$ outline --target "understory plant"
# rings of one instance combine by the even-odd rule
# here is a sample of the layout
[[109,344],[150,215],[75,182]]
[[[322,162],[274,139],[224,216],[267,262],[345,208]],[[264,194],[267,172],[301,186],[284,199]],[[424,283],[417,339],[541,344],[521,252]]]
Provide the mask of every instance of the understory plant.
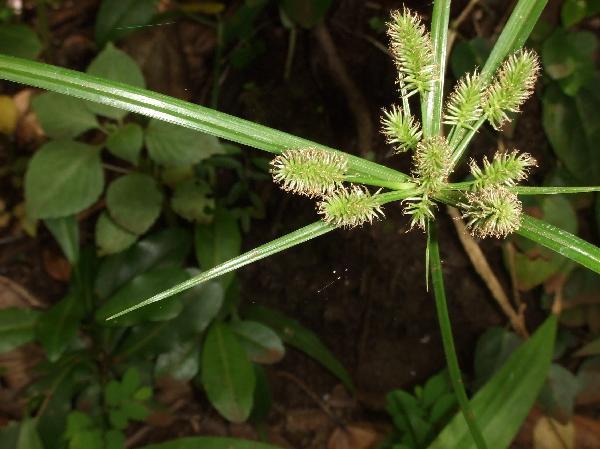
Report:
[[[393,13],[388,26],[391,53],[396,64],[399,101],[383,112],[382,131],[396,152],[411,152],[412,170],[409,174],[281,132],[209,109],[118,82],[12,57],[0,56],[0,77],[142,114],[276,154],[271,165],[272,177],[284,190],[314,198],[320,220],[215,266],[166,290],[106,316],[108,320],[126,320],[128,315],[253,262],[340,228],[354,228],[383,218],[385,204],[399,201],[415,232],[423,231],[427,240],[425,261],[433,290],[451,385],[462,414],[454,417],[429,447],[433,448],[476,447],[504,448],[509,445],[542,386],[552,355],[556,318],[550,317],[527,342],[517,350],[502,369],[470,400],[464,387],[454,346],[444,287],[436,217],[446,204],[458,208],[470,231],[477,238],[501,238],[517,233],[600,274],[600,249],[572,234],[524,213],[521,201],[522,196],[599,191],[599,187],[533,187],[520,185],[537,162],[527,153],[519,150],[498,151],[488,159],[468,161],[470,176],[467,180],[451,179],[457,165],[464,160],[470,141],[486,122],[496,130],[510,121],[533,91],[538,71],[538,59],[535,53],[522,47],[546,4],[546,0],[522,0],[518,2],[484,66],[459,81],[445,102],[443,97],[447,54],[447,37],[451,0],[435,0],[430,32],[415,13],[405,9]],[[420,105],[420,122],[411,110]]]

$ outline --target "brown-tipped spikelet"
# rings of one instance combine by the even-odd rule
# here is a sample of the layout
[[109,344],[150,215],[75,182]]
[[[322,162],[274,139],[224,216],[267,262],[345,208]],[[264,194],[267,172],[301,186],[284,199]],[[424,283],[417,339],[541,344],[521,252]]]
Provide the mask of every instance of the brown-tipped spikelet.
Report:
[[501,238],[505,237],[519,229],[521,221],[522,209],[522,205],[516,194],[503,187],[494,186],[484,188],[474,192],[466,194],[467,202],[460,205],[462,212],[462,217],[465,218],[468,227],[473,235],[480,238],[491,237]]

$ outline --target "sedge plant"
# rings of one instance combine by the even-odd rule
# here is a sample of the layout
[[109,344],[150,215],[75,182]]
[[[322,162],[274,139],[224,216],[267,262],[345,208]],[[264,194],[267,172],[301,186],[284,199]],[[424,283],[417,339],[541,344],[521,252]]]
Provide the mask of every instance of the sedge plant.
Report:
[[[539,70],[538,59],[533,51],[521,49],[548,0],[519,0],[484,66],[459,80],[445,102],[443,97],[447,54],[447,38],[451,0],[435,0],[430,31],[417,15],[407,9],[393,12],[388,27],[391,53],[396,64],[399,102],[382,112],[382,131],[396,152],[411,152],[413,170],[408,174],[304,139],[213,110],[141,89],[53,66],[0,55],[0,78],[114,106],[196,130],[275,154],[271,167],[274,181],[288,192],[307,196],[315,200],[319,220],[247,252],[196,276],[114,315],[109,320],[162,300],[195,286],[254,262],[340,228],[354,228],[384,218],[384,205],[394,202],[400,203],[415,232],[423,231],[428,243],[424,262],[428,265],[451,384],[476,448],[499,447],[498,442],[487,440],[473,411],[463,385],[453,340],[445,293],[436,220],[441,205],[452,205],[459,209],[473,235],[478,238],[501,238],[516,233],[563,255],[600,274],[600,248],[556,227],[525,214],[519,196],[599,191],[600,187],[520,187],[536,161],[523,151],[499,151],[490,159],[467,161],[473,180],[453,183],[452,175],[457,165],[463,160],[470,141],[486,121],[496,130],[508,122],[532,93]],[[411,109],[412,98],[420,100],[420,121]]]

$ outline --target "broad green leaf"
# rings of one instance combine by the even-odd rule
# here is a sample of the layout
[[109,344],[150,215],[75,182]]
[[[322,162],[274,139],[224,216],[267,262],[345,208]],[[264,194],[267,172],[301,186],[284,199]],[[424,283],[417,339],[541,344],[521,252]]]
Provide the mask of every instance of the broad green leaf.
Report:
[[101,256],[118,253],[130,247],[137,240],[138,236],[121,227],[112,220],[106,212],[103,212],[99,217],[96,223],[95,232],[95,240],[99,255]]
[[176,213],[187,220],[205,224],[211,221],[212,217],[212,212],[215,208],[215,203],[210,186],[205,182],[196,178],[191,178],[179,183],[176,186],[171,199],[171,206]]
[[216,137],[206,134],[199,133],[192,130],[184,129],[169,123],[153,119],[148,125],[145,135],[145,141],[151,159],[160,164],[167,166],[180,166],[198,163],[214,154],[220,154],[224,152],[222,146]]
[[73,293],[70,293],[42,314],[38,321],[36,329],[36,338],[42,345],[46,352],[47,358],[52,362],[57,361],[74,339],[83,316],[83,306],[81,298]]
[[570,420],[572,416],[575,403],[575,399],[580,388],[578,380],[575,375],[563,367],[557,364],[551,364],[545,384],[541,391],[538,399],[538,403],[546,415],[548,415],[562,422],[566,422]]
[[46,134],[53,139],[67,139],[76,137],[88,130],[98,128],[98,123],[94,114],[89,111],[85,102],[79,99],[52,92],[46,92],[34,97],[32,101],[32,107],[36,114],[39,122]]
[[97,295],[103,299],[107,297],[136,276],[155,267],[177,266],[181,265],[189,253],[192,245],[192,239],[188,232],[180,228],[170,228],[151,235],[141,240],[131,248],[124,252],[104,259],[98,271],[94,289]]
[[163,443],[153,444],[139,448],[141,449],[281,449],[275,446],[254,441],[231,438],[211,437],[188,437],[170,441]]
[[452,391],[450,382],[447,370],[444,370],[428,379],[423,388],[422,394],[420,399],[423,406],[427,408],[432,407],[437,400],[445,394]]
[[109,185],[106,195],[106,204],[109,213],[114,222],[129,232],[140,235],[146,232],[159,217],[162,207],[163,195],[155,180],[148,175],[137,173],[131,173],[118,178]]
[[120,39],[126,35],[149,24],[151,20],[156,12],[157,0],[103,0],[96,17],[95,32],[95,40],[99,47],[104,46],[108,41]]
[[202,369],[201,374],[202,384],[211,403],[221,415],[230,421],[238,423],[243,422],[249,417],[252,408],[255,382],[255,376],[253,367],[247,357],[245,352],[232,331],[225,323],[215,323],[209,329],[205,339],[202,351]]
[[38,56],[42,49],[42,44],[37,35],[30,26],[22,24],[9,24],[3,23],[0,27],[0,53],[23,58],[34,59]]
[[[110,316],[125,308],[130,307],[138,302],[142,298],[150,296],[168,288],[173,285],[184,281],[190,277],[182,268],[174,267],[154,268],[135,277],[104,302],[96,312],[96,321],[103,322]],[[164,303],[148,307],[127,315],[111,323],[120,326],[128,326],[144,321],[160,321],[169,320],[177,316],[182,311],[182,305],[179,297],[175,296]]]
[[510,16],[493,48],[491,53],[484,66],[481,72],[485,79],[490,79],[505,58],[511,53],[519,49],[524,45],[540,16],[547,3],[547,0],[519,0],[513,10]]
[[76,216],[71,215],[69,216],[45,220],[44,223],[59,244],[64,254],[71,264],[74,265],[78,262],[79,256],[79,225]]
[[587,0],[565,0],[562,6],[561,13],[561,17],[562,23],[565,28],[568,28],[576,24],[586,17],[587,11]]
[[332,4],[332,0],[282,0],[280,4],[282,8],[290,19],[304,28],[312,28],[322,21],[325,15]]
[[122,398],[120,399],[132,398],[138,388],[141,384],[141,380],[140,373],[135,367],[129,367],[124,374],[121,380],[121,390]]
[[527,215],[523,215],[521,226],[517,233],[558,253],[570,259],[595,272],[600,274],[600,249],[591,243],[587,242],[572,234],[543,221],[539,220]]
[[[504,449],[508,447],[528,414],[545,380],[552,358],[557,322],[556,316],[551,316],[533,335],[514,352],[506,363],[482,389],[472,398],[471,403],[474,415],[490,448],[497,449]],[[475,447],[463,417],[459,414],[445,427],[428,449],[470,449]]]
[[596,150],[596,144],[600,136],[600,129],[597,125],[600,121],[600,93],[597,86],[583,86],[575,97],[570,97],[562,93],[556,85],[550,85],[546,90],[542,99],[543,109],[542,119],[545,132],[555,153],[575,178],[586,184],[600,184],[600,157]]
[[25,177],[25,194],[28,216],[44,219],[62,217],[77,213],[90,206],[98,199],[102,191],[104,183],[104,176],[101,163],[99,149],[82,143],[71,141],[52,141],[42,146],[34,155],[29,164]]
[[167,352],[159,355],[156,361],[155,369],[154,373],[156,377],[168,376],[181,381],[188,381],[195,377],[199,369],[199,365],[200,347],[197,341],[192,340],[184,343],[179,343],[175,345]]
[[343,382],[349,390],[354,391],[354,387],[350,376],[343,366],[325,345],[321,341],[317,335],[303,326],[297,321],[286,316],[278,311],[261,306],[252,306],[244,311],[244,315],[247,319],[260,322],[268,326],[277,332],[281,339],[287,344],[305,353],[320,363],[334,375]]
[[174,323],[180,335],[186,338],[192,338],[199,335],[206,330],[206,329],[218,314],[222,307],[225,297],[225,292],[220,282],[212,281],[195,287],[188,290],[182,294],[182,301],[184,304],[184,309]]
[[579,349],[574,355],[578,357],[582,357],[594,355],[600,355],[600,337],[596,337],[596,338]]
[[[143,75],[136,62],[126,53],[118,49],[109,43],[99,55],[91,62],[86,71],[90,75],[103,78],[104,79],[118,82],[141,88],[145,87],[145,83]],[[87,104],[87,107],[96,114],[114,119],[120,120],[128,113],[124,110],[92,102]]]
[[249,359],[255,363],[268,364],[272,364],[281,360],[285,354],[285,350],[282,342],[279,336],[271,329],[263,324],[252,321],[237,321],[230,324],[230,327],[237,336]]
[[11,350],[23,344],[33,340],[35,335],[35,326],[40,313],[30,309],[10,308],[0,309],[0,354]]
[[511,355],[518,347],[522,343],[522,339],[512,332],[500,327],[493,327],[486,330],[484,334],[478,339],[475,351],[474,361],[475,381],[477,388],[482,386],[501,368]]
[[[200,268],[206,271],[213,268],[239,255],[241,248],[241,233],[236,219],[230,212],[224,209],[218,209],[212,223],[204,225],[202,224],[196,226],[195,233],[195,247],[196,255]],[[232,273],[222,277],[221,282],[225,288],[229,285],[234,274]]]
[[26,418],[21,422],[20,429],[16,449],[43,449],[42,442],[36,428],[36,421],[30,418]]
[[[13,57],[0,55],[0,78],[33,86],[120,108],[209,134],[255,148],[274,153],[278,153],[290,148],[314,147],[329,151],[336,151],[329,147],[226,114],[143,89],[90,76],[83,73]],[[379,164],[346,153],[350,173],[360,176],[367,184],[379,186],[398,186],[410,179],[407,175]]]
[[106,141],[106,148],[115,156],[129,162],[134,165],[137,165],[139,160],[139,156],[143,146],[143,129],[137,123],[129,123],[118,128],[112,133],[109,136]]
[[268,416],[272,406],[272,396],[267,375],[265,369],[260,365],[254,364],[254,369],[256,378],[256,382],[254,394],[253,407],[249,420],[253,423],[257,423],[259,424],[265,422]]

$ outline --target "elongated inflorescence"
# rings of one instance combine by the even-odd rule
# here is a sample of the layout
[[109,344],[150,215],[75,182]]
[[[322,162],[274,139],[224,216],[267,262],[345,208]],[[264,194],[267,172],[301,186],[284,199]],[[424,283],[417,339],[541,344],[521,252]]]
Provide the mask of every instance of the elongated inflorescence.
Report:
[[501,186],[490,186],[482,189],[476,192],[466,194],[466,198],[467,202],[460,205],[462,212],[462,217],[466,219],[467,225],[474,236],[482,238],[489,237],[503,238],[519,229],[521,220],[522,210],[522,205],[516,194]]
[[421,140],[418,145],[413,157],[413,175],[416,181],[421,187],[426,194],[431,195],[437,193],[444,185],[447,181],[451,168],[451,160],[452,152],[445,138],[441,136],[435,136]]
[[329,194],[342,185],[348,164],[347,158],[343,154],[312,148],[294,149],[285,151],[271,161],[271,171],[274,181],[280,184],[281,189],[310,197],[317,197]]
[[499,129],[503,124],[509,120],[507,112],[519,112],[521,106],[532,94],[539,71],[539,64],[537,55],[533,51],[527,50],[520,50],[513,54],[507,59],[499,70],[494,82],[488,89],[485,95],[483,109],[490,123],[495,129]]
[[500,151],[495,154],[491,162],[485,156],[483,160],[483,167],[479,167],[473,159],[470,163],[470,169],[475,181],[474,186],[477,189],[498,185],[513,186],[519,182],[527,178],[530,168],[537,165],[536,160],[527,153],[518,153],[515,149],[511,152]]
[[398,11],[392,12],[391,20],[388,24],[388,34],[390,38],[390,46],[400,77],[399,83],[406,88],[407,97],[417,92],[422,93],[430,91],[434,80],[434,59],[430,35],[418,16],[405,7],[402,12]]
[[348,188],[341,188],[330,194],[317,204],[317,210],[319,214],[323,216],[324,221],[337,227],[350,228],[356,227],[384,216],[381,205],[375,196],[371,195],[368,190],[360,186],[354,185]]
[[483,113],[482,100],[485,85],[482,79],[478,73],[474,72],[473,74],[468,74],[459,80],[447,103],[444,118],[444,123],[461,127],[468,128],[481,117]]
[[422,134],[418,123],[414,119],[412,115],[407,115],[399,106],[394,105],[388,110],[383,109],[383,115],[381,118],[382,131],[385,136],[388,143],[395,146],[395,151],[398,153],[414,149],[421,138]]

